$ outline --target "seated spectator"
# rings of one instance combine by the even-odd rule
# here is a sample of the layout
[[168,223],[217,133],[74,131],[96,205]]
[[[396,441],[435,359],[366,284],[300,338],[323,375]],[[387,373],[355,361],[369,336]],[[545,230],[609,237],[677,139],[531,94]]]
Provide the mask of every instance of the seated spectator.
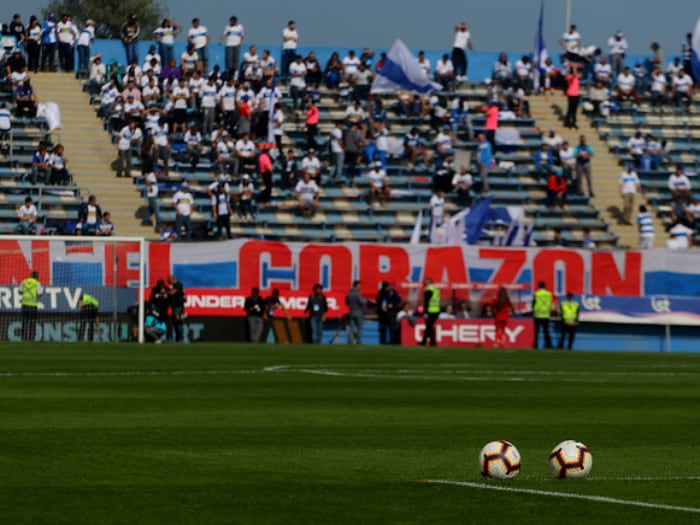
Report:
[[271,55],[269,49],[264,49],[260,60],[260,64],[263,74],[263,83],[266,83],[268,79],[271,79],[279,70],[275,60]]
[[344,73],[344,67],[339,58],[339,54],[337,52],[333,52],[326,65],[325,72],[324,71],[326,84],[329,89],[337,88]]
[[538,179],[543,178],[547,178],[552,171],[554,166],[554,159],[551,151],[547,143],[543,142],[538,150],[534,154],[534,165],[535,173]]
[[514,72],[514,81],[518,87],[522,87],[528,97],[532,91],[534,86],[532,76],[532,64],[529,56],[525,55],[515,63]]
[[469,105],[467,101],[463,99],[456,99],[456,104],[452,109],[450,113],[450,122],[453,134],[455,138],[462,129],[465,134],[465,140],[470,140],[472,135],[470,122],[468,116]]
[[669,230],[670,237],[667,241],[666,245],[669,250],[676,251],[684,251],[689,249],[692,245],[692,240],[693,230],[682,224],[677,224]]
[[50,180],[50,174],[51,170],[50,165],[50,154],[48,153],[46,144],[42,142],[39,144],[39,148],[33,155],[31,173],[31,182],[34,186],[40,182],[48,184]]
[[693,81],[690,75],[686,74],[682,68],[675,77],[672,78],[671,87],[672,98],[676,106],[680,107],[682,102],[688,108],[692,99]]
[[525,92],[522,86],[512,86],[505,91],[505,99],[508,111],[510,111],[517,117],[530,117],[529,104]]
[[469,319],[471,316],[470,311],[470,307],[467,301],[460,301],[455,317],[458,319]]
[[239,140],[235,144],[235,154],[238,160],[238,172],[233,172],[236,174],[241,171],[245,173],[253,173],[255,170],[255,160],[257,152],[256,145],[250,138],[249,133],[244,132]]
[[670,206],[671,221],[670,226],[672,227],[679,224],[689,227],[693,226],[693,219],[688,209],[688,200],[683,196],[678,194],[674,194]]
[[351,77],[351,81],[353,85],[353,98],[357,101],[364,101],[368,98],[374,75],[371,69],[361,62],[356,72]]
[[551,243],[552,246],[567,247],[568,243],[562,234],[562,230],[559,228],[554,228],[553,233],[553,237]]
[[691,194],[691,184],[687,175],[685,174],[682,166],[678,165],[674,173],[671,174],[668,179],[668,187],[673,197],[681,197],[686,203],[689,199]]
[[593,250],[596,248],[596,244],[591,234],[591,231],[589,227],[584,227],[582,231],[583,231],[582,242],[582,248],[587,249]]
[[216,141],[212,141],[212,145],[215,149],[216,159],[219,174],[224,174],[237,175],[239,170],[239,162],[235,155],[235,144],[229,136],[221,134]]
[[315,149],[309,149],[306,156],[301,160],[301,170],[303,175],[309,175],[310,179],[316,183],[320,188],[321,184],[321,163],[315,153]]
[[457,141],[449,125],[444,125],[435,138],[435,142],[436,152],[442,157],[450,156],[454,155],[454,146],[456,145]]
[[421,156],[425,166],[429,166],[429,155],[424,143],[420,135],[417,127],[413,127],[410,131],[404,138],[404,142],[405,156],[409,158],[409,167],[414,167],[417,162],[418,156]]
[[347,125],[349,125],[353,122],[357,124],[364,133],[366,116],[365,112],[359,100],[355,100],[352,104],[348,105],[345,112],[345,120]]
[[7,106],[7,103],[3,102],[0,105],[0,152],[6,155],[9,153],[10,146],[9,141],[10,133],[12,128],[11,115],[10,111]]
[[[671,64],[670,62],[666,68],[666,72],[670,78],[672,78],[677,75],[680,70],[685,69],[681,62],[679,57],[675,57],[675,58]],[[654,69],[660,69],[664,66],[662,65]]]
[[16,106],[15,110],[17,117],[35,118],[38,104],[36,95],[29,79],[27,79],[22,84],[17,87],[16,96]]
[[344,73],[347,77],[351,78],[358,69],[361,62],[359,58],[355,54],[354,50],[350,50],[347,56],[343,58],[342,63],[344,69]]
[[114,225],[111,219],[111,212],[105,211],[102,216],[102,218],[98,225],[96,232],[96,236],[112,236],[114,233]]
[[319,188],[315,182],[316,181],[311,180],[310,174],[306,172],[303,177],[303,179],[298,182],[295,188],[295,193],[300,209],[302,216],[308,218],[313,217],[319,206]]
[[443,309],[439,315],[438,314],[438,319],[443,320],[452,320],[456,319],[456,318],[452,304],[448,303]]
[[255,188],[251,178],[248,174],[243,174],[238,190],[237,196],[238,204],[238,214],[241,219],[245,221],[255,219],[255,215],[253,209],[253,199]]
[[636,131],[634,135],[628,139],[626,147],[628,152],[632,157],[634,164],[635,168],[638,169],[641,167],[641,161],[644,151],[645,141],[642,135],[643,135],[641,131]]
[[303,61],[306,68],[306,74],[305,78],[306,84],[311,86],[315,89],[319,88],[320,83],[323,78],[323,73],[319,62],[314,51],[310,51],[306,58]]
[[49,162],[50,172],[48,184],[55,185],[67,185],[70,181],[70,176],[66,168],[67,160],[64,156],[64,148],[62,144],[57,144],[55,147],[53,152],[50,157]]
[[102,214],[101,209],[96,199],[96,195],[90,195],[87,202],[83,202],[79,211],[79,222],[80,222],[83,235],[95,235],[99,224],[102,220]]
[[299,173],[296,157],[295,158],[293,149],[288,149],[285,157],[282,162],[282,181],[281,181],[283,189],[290,191],[296,186]]
[[106,80],[106,67],[102,61],[102,57],[99,53],[90,58],[89,67],[88,88],[89,94],[96,94],[100,92],[100,89]]
[[642,169],[647,170],[656,170],[660,167],[661,161],[661,145],[655,140],[651,134],[645,135],[644,154],[642,160]]
[[442,85],[444,90],[451,90],[455,79],[455,73],[453,64],[449,57],[446,53],[442,55],[441,59],[436,62],[435,71],[435,80]]
[[453,190],[457,193],[457,204],[461,207],[470,207],[472,202],[471,188],[473,184],[473,179],[466,166],[461,166],[458,172],[454,174],[451,182]]
[[376,129],[375,136],[375,145],[376,151],[373,157],[381,162],[384,167],[386,167],[387,160],[389,152],[389,133],[384,123],[379,123]]
[[619,104],[626,99],[632,99],[637,106],[640,104],[639,97],[636,90],[636,78],[630,71],[630,67],[625,66],[622,73],[619,74],[617,78],[617,86],[618,92],[617,99]]
[[588,99],[593,107],[593,116],[606,116],[608,112],[607,106],[609,102],[609,90],[605,87],[601,81],[596,81],[593,86],[590,87],[588,93]]
[[372,168],[367,174],[369,186],[369,191],[366,200],[369,204],[379,200],[380,204],[384,204],[389,199],[390,191],[389,181],[385,171],[381,162],[377,160],[374,164]]
[[668,99],[667,94],[667,81],[666,77],[658,67],[651,74],[651,107],[657,107],[666,104]]
[[194,172],[202,154],[202,135],[195,125],[194,123],[190,123],[187,130],[184,135],[183,140],[185,146],[186,160],[191,166],[191,168]]
[[547,185],[547,207],[550,209],[557,205],[562,209],[566,206],[566,200],[567,186],[566,181],[560,172],[552,172],[549,177]]
[[502,87],[507,88],[510,86],[512,74],[512,67],[507,57],[506,53],[501,52],[497,60],[494,64],[492,72],[492,78],[497,80]]
[[399,92],[397,96],[398,102],[397,111],[399,115],[410,116],[420,116],[423,112],[423,105],[420,96],[406,92]]
[[606,55],[602,55],[599,62],[596,63],[594,67],[594,76],[595,81],[599,81],[607,88],[611,87],[612,75],[612,67],[610,63],[608,63]]
[[370,134],[376,134],[378,129],[383,126],[385,129],[388,122],[388,116],[381,99],[377,98],[370,103],[369,114]]
[[452,191],[452,183],[455,173],[453,162],[453,158],[451,155],[447,155],[439,161],[438,161],[433,179],[433,187],[440,190],[443,194]]
[[567,141],[564,141],[559,151],[559,159],[562,170],[563,177],[568,181],[572,181],[576,166],[576,157],[573,149]]
[[185,51],[181,54],[180,61],[180,68],[183,74],[191,73],[196,70],[202,72],[202,63],[199,55],[195,48],[194,44],[190,43],[187,46]]
[[17,214],[19,222],[14,230],[20,234],[27,235],[37,233],[37,223],[38,213],[36,207],[33,202],[31,197],[26,197],[23,205],[19,209]]

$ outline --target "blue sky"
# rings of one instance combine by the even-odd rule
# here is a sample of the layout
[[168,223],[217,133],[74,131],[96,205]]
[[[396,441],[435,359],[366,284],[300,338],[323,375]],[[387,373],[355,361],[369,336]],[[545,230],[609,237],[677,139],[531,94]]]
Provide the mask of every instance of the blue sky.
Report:
[[[279,43],[281,30],[290,18],[297,21],[301,45],[388,48],[397,36],[412,49],[449,49],[452,45],[452,29],[455,22],[465,21],[471,24],[475,49],[485,51],[530,51],[533,45],[540,2],[536,0],[489,0],[457,2],[453,0],[354,0],[347,2],[331,0],[255,0],[232,3],[215,0],[170,0],[161,2],[181,25],[187,29],[193,16],[198,16],[217,39],[230,15],[236,15],[246,28],[248,43],[272,45]],[[605,46],[608,37],[619,28],[626,33],[633,53],[647,53],[651,42],[656,39],[663,47],[668,57],[678,54],[685,33],[692,31],[700,14],[700,3],[696,0],[572,0],[572,22],[577,24],[585,45],[595,44]],[[557,41],[564,29],[566,0],[545,0],[545,39],[548,49],[558,51]],[[25,0],[8,9],[6,1],[0,17],[7,23],[16,9],[26,22],[30,14],[37,13],[46,2],[42,0]]]

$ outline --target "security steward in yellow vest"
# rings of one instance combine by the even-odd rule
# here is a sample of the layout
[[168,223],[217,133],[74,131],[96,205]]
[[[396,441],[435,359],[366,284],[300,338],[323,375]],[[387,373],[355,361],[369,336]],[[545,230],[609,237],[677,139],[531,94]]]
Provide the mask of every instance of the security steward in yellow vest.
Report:
[[561,334],[558,347],[562,349],[564,348],[565,339],[568,337],[568,342],[567,349],[572,350],[573,343],[574,341],[579,320],[579,314],[580,306],[578,302],[574,299],[573,294],[569,292],[566,296],[566,299],[560,303],[561,322]]
[[88,341],[95,341],[95,328],[99,322],[99,301],[94,297],[86,293],[83,293],[79,302],[80,318],[78,333],[78,341],[84,341],[87,330],[88,333]]
[[431,277],[426,277],[424,283],[423,306],[425,313],[425,329],[421,345],[426,346],[430,340],[430,346],[436,346],[436,339],[434,326],[439,316],[441,310],[440,301],[440,292],[433,284]]
[[36,337],[36,325],[39,300],[43,293],[43,288],[38,279],[39,275],[38,271],[33,271],[30,277],[23,280],[21,284],[22,302],[21,301],[22,323],[22,330],[21,337],[23,341],[34,341]]
[[552,345],[549,326],[552,311],[553,297],[551,292],[546,289],[546,284],[542,281],[538,283],[538,288],[533,297],[533,304],[532,309],[534,321],[534,337],[533,348],[538,349],[538,336],[541,328],[544,333],[544,348],[552,348]]

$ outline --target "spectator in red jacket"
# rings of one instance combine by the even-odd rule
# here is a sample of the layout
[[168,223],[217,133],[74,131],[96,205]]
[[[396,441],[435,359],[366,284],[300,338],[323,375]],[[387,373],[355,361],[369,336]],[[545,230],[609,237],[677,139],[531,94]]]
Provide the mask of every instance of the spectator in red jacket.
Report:
[[552,208],[556,205],[563,209],[566,204],[566,193],[567,191],[566,182],[561,172],[553,172],[549,177],[547,185],[547,204],[548,208]]

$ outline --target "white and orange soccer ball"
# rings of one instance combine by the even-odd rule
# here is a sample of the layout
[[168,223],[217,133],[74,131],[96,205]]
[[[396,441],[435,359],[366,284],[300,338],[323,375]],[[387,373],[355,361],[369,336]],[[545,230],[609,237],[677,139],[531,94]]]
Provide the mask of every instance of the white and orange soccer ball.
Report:
[[567,478],[584,478],[588,476],[592,467],[592,455],[587,446],[580,442],[573,440],[567,440],[558,444],[552,451],[549,457],[550,468],[554,477],[561,479]]
[[481,450],[479,456],[479,463],[481,475],[487,478],[506,479],[510,479],[516,477],[520,471],[521,465],[521,457],[516,447],[510,442],[502,440],[488,442]]

